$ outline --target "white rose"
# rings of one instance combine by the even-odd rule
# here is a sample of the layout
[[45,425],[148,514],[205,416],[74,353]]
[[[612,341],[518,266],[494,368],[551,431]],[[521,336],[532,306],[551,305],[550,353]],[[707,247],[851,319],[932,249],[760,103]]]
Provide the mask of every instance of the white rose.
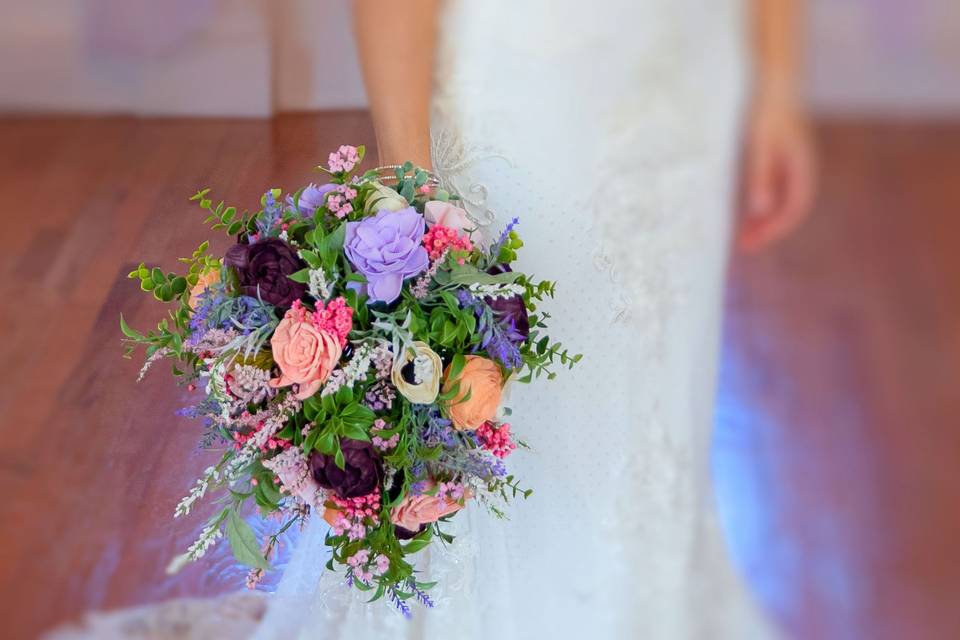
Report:
[[393,189],[378,182],[374,183],[374,190],[368,194],[364,209],[365,213],[370,214],[383,210],[396,211],[407,208],[409,204],[406,199]]
[[[391,376],[394,385],[401,394],[414,404],[431,404],[436,400],[439,390],[442,371],[442,362],[439,356],[426,344],[416,340],[413,344],[415,354],[407,350],[395,358]],[[403,375],[403,368],[414,361],[414,376],[417,380],[412,383],[407,381]]]

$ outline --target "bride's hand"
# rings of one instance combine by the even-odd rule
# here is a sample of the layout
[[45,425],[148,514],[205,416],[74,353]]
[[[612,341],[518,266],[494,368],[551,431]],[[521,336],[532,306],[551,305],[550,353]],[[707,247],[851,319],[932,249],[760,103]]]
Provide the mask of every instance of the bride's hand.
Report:
[[744,157],[741,212],[738,245],[744,252],[755,252],[765,248],[788,235],[809,215],[815,191],[815,157],[809,125],[804,111],[796,99],[761,93],[755,100],[747,125]]

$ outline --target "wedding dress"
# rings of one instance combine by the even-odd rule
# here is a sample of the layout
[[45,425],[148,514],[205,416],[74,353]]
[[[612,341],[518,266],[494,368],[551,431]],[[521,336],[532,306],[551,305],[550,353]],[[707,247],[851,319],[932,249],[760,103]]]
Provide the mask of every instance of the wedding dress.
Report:
[[472,216],[493,234],[516,215],[525,244],[519,265],[526,272],[557,279],[559,295],[548,306],[552,334],[586,355],[580,365],[551,381],[512,389],[513,423],[533,449],[511,457],[512,468],[536,493],[510,509],[510,521],[497,521],[476,507],[458,515],[459,537],[450,549],[431,549],[421,561],[426,576],[438,580],[437,607],[408,622],[383,607],[371,607],[342,588],[341,577],[320,572],[323,525],[308,530],[257,638],[736,638],[765,638],[773,636],[728,562],[713,510],[708,465],[722,296],[745,72],[743,8],[737,0],[608,0],[586,3],[576,0],[463,0],[448,3],[440,34],[434,120],[434,165],[442,180],[465,197]]
[[457,541],[450,547],[433,546],[417,560],[426,580],[438,580],[433,610],[417,609],[409,622],[383,603],[367,604],[361,594],[343,587],[343,574],[325,571],[324,522],[315,517],[303,534],[254,639],[533,639],[546,638],[749,639],[774,637],[727,558],[713,510],[708,464],[723,285],[735,178],[739,118],[745,85],[744,10],[739,0],[482,0],[455,0],[447,3],[440,35],[435,103],[434,164],[443,183],[465,196],[471,215],[492,235],[516,215],[524,242],[519,264],[523,271],[558,281],[557,297],[543,308],[552,315],[551,334],[585,357],[574,370],[558,372],[557,380],[512,388],[513,426],[531,447],[510,457],[511,470],[536,492],[510,509],[508,521],[497,521],[476,504],[453,519]]

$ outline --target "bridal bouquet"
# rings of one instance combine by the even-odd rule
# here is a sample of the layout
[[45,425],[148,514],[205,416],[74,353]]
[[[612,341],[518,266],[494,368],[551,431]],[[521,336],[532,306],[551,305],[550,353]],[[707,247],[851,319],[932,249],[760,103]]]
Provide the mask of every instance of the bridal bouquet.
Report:
[[[346,585],[386,599],[407,615],[411,598],[430,607],[429,583],[420,579],[414,565],[415,554],[437,540],[453,542],[444,525],[461,510],[478,503],[500,517],[510,498],[529,496],[503,462],[519,444],[500,400],[507,381],[553,376],[552,365],[572,366],[578,359],[543,333],[548,314],[536,312],[536,303],[554,294],[554,285],[510,269],[522,244],[514,230],[516,218],[496,238],[484,238],[454,195],[441,189],[431,174],[410,164],[356,174],[364,147],[343,146],[329,156],[326,184],[311,184],[286,196],[278,189],[267,190],[256,213],[240,212],[200,191],[192,199],[208,214],[207,222],[238,240],[223,256],[210,255],[207,241],[182,262],[184,274],[142,265],[128,275],[171,309],[154,330],[142,334],[120,319],[128,344],[146,346],[146,368],[163,357],[173,360],[173,374],[198,400],[180,413],[203,421],[202,445],[225,451],[176,507],[175,516],[186,516],[203,497],[219,489],[218,507],[194,543],[170,565],[171,572],[200,557],[225,534],[237,560],[252,567],[247,586],[254,586],[269,567],[281,533],[314,511],[328,523],[329,569],[344,568]],[[259,542],[242,514],[251,499],[263,515],[277,518],[276,532]]]

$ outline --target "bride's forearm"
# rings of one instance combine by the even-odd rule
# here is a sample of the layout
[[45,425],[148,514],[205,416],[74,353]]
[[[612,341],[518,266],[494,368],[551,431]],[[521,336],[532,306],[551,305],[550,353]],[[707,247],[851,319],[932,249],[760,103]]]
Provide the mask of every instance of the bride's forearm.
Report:
[[795,104],[799,101],[799,81],[801,74],[801,45],[799,40],[804,13],[801,6],[802,0],[753,0],[754,24],[754,49],[756,61],[756,92],[759,99],[779,101]]
[[439,0],[409,0],[405,2],[376,0],[354,0],[354,24],[369,104],[375,125],[380,161],[389,164],[410,160],[421,166],[430,168],[430,148],[429,127],[436,30]]

